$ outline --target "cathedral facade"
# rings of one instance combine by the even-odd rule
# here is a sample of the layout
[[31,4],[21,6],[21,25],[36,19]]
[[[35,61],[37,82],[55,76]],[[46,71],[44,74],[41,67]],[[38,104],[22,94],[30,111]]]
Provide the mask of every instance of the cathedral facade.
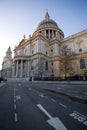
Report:
[[57,77],[64,78],[68,77],[77,76],[78,75],[83,77],[86,78],[87,74],[87,30],[85,30],[74,35],[64,38],[64,34],[62,30],[59,28],[57,24],[54,20],[50,19],[48,12],[46,12],[44,20],[41,21],[38,25],[35,31],[32,36],[29,36],[29,38],[26,38],[25,35],[19,44],[19,45],[15,47],[14,52],[14,58],[12,59],[11,53],[11,48],[9,47],[6,53],[6,55],[3,61],[2,68],[2,77],[10,79],[16,79],[23,80],[21,79],[29,80],[32,76],[32,78],[39,77]]

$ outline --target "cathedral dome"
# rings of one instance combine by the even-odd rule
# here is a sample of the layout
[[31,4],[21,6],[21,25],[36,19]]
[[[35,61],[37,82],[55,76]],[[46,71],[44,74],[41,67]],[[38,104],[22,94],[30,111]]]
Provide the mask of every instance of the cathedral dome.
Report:
[[48,13],[48,11],[46,11],[45,18],[45,19],[40,22],[37,28],[40,29],[44,27],[54,27],[58,28],[58,26],[56,22],[54,20],[50,19],[50,17]]
[[48,11],[46,11],[45,18],[45,19],[41,21],[38,25],[36,30],[33,34],[33,36],[35,36],[39,34],[43,35],[44,36],[48,39],[51,39],[55,37],[59,37],[59,39],[63,39],[64,35],[63,31],[60,29],[55,21],[51,19],[50,18]]
[[37,26],[42,26],[44,24],[53,24],[58,27],[55,21],[51,19],[46,19],[42,21],[41,21],[39,25]]

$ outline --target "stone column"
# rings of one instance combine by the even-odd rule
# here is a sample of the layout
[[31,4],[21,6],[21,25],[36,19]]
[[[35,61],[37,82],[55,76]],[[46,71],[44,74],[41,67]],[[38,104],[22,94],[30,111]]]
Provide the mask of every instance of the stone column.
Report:
[[26,59],[26,66],[25,77],[27,77],[27,73],[28,67],[27,69],[28,65],[27,66],[28,63]]
[[23,60],[21,60],[21,66],[20,75],[21,79],[23,76]]
[[54,31],[52,29],[52,38],[54,38]]
[[27,75],[29,78],[30,74],[30,63],[31,62],[27,61]]
[[48,30],[48,36],[50,40],[50,30]]
[[17,59],[16,66],[16,77],[18,77],[18,61]]
[[12,66],[12,77],[16,76],[15,75],[15,61]]
[[26,77],[29,77],[29,61],[26,61]]

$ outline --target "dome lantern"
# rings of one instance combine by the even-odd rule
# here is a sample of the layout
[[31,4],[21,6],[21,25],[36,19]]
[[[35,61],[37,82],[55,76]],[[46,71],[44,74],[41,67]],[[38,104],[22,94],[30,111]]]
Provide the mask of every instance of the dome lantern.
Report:
[[48,11],[49,10],[46,10],[45,19],[50,19],[50,17]]

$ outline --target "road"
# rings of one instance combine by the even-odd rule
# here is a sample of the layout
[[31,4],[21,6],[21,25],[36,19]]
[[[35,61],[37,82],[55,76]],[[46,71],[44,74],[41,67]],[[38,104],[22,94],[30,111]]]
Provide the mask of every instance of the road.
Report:
[[[0,130],[87,130],[87,105],[82,103],[76,102],[63,95],[61,95],[44,90],[43,88],[50,85],[51,88],[52,84],[44,84],[32,83],[7,83],[1,87],[0,88]],[[60,84],[57,84],[58,87],[60,87]]]

